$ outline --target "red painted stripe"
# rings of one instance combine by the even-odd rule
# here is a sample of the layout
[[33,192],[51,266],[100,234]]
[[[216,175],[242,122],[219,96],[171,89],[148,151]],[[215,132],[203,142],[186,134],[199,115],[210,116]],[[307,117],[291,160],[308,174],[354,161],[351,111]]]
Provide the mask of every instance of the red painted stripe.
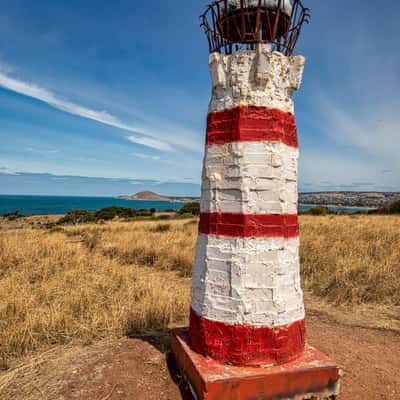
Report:
[[214,145],[240,141],[272,141],[281,142],[289,146],[298,147],[298,143],[297,132],[294,115],[276,109],[272,109],[265,107],[247,106],[245,107],[238,107],[209,114],[207,120],[207,132],[206,141],[207,145]]
[[256,214],[228,213],[223,213],[213,212],[211,213],[204,213],[200,214],[199,232],[205,234],[221,236],[238,237],[278,237],[291,238],[299,236],[298,216],[286,214],[282,215]]
[[199,316],[191,309],[190,320],[190,337],[192,349],[198,353],[207,356],[224,363],[243,366],[254,366],[268,364],[279,365],[290,361],[300,356],[304,349],[305,343],[305,321],[301,320],[289,325],[281,327],[254,327],[246,325],[229,325],[219,322],[211,321]]

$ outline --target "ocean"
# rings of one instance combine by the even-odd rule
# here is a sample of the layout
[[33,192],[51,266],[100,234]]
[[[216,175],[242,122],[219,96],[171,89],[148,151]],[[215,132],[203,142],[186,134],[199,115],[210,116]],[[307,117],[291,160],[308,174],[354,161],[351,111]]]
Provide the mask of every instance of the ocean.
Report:
[[18,211],[23,215],[46,215],[65,214],[74,209],[81,209],[91,211],[110,206],[120,206],[135,209],[145,209],[154,208],[158,211],[173,210],[178,210],[185,204],[177,202],[157,201],[127,200],[108,197],[81,197],[59,196],[32,196],[10,195],[0,195],[0,215],[7,213]]
[[[65,214],[74,209],[82,209],[90,211],[94,211],[107,206],[117,206],[128,207],[134,209],[145,209],[154,208],[158,211],[173,210],[179,210],[184,204],[179,202],[158,201],[126,200],[109,197],[87,197],[53,196],[32,196],[10,195],[0,195],[0,215],[12,212],[18,211],[23,215],[44,215]],[[340,211],[346,213],[365,212],[369,209],[363,208],[329,207],[332,212]],[[314,206],[306,205],[300,205],[300,211],[307,211]]]

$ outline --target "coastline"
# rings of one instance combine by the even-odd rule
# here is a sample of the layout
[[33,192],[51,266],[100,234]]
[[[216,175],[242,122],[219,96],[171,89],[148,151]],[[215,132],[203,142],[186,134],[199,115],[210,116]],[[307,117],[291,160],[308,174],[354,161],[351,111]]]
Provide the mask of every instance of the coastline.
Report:
[[196,202],[200,202],[200,198],[181,198],[183,199],[175,198],[156,199],[150,198],[144,198],[140,199],[136,198],[132,198],[121,196],[122,197],[117,196],[119,197],[114,197],[115,199],[131,201],[142,201],[151,202],[151,201],[158,202],[162,202],[181,203]]
[[312,207],[316,207],[320,206],[324,207],[340,209],[350,209],[369,210],[374,210],[378,209],[378,207],[360,206],[348,206],[329,204],[321,204],[299,203],[299,206]]
[[[60,215],[65,214],[72,210],[77,210],[96,211],[100,209],[112,206],[131,208],[137,210],[155,208],[157,212],[171,210],[177,211],[183,207],[186,203],[195,202],[199,203],[199,198],[179,197],[160,200],[155,198],[141,199],[129,199],[115,196],[111,197],[61,196],[44,196],[4,195],[0,195],[0,215],[17,212],[21,215],[29,216],[34,215]],[[328,207],[331,211],[344,213],[365,212],[375,210],[377,207],[346,206],[330,204],[313,204],[309,203],[299,203],[299,212],[306,212],[311,208],[318,206],[323,206]]]
[[[177,203],[186,203],[190,200],[177,200],[167,199],[169,200],[163,199],[164,200],[158,199],[133,199],[121,197],[113,197],[116,199],[130,201],[135,201],[144,202],[142,201],[149,202],[158,202]],[[191,200],[194,201],[198,201],[196,200]]]

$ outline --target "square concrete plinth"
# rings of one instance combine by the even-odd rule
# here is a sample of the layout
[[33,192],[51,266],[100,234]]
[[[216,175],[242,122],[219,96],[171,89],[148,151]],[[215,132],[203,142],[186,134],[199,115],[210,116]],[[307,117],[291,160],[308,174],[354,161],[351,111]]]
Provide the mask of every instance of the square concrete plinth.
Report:
[[190,386],[193,393],[198,400],[306,400],[335,400],[339,390],[340,371],[335,363],[330,360],[324,355],[308,345],[302,356],[295,361],[279,366],[254,368],[250,367],[238,367],[221,364],[209,358],[204,357],[192,351],[189,346],[188,328],[173,330],[171,344],[173,353],[180,368]]

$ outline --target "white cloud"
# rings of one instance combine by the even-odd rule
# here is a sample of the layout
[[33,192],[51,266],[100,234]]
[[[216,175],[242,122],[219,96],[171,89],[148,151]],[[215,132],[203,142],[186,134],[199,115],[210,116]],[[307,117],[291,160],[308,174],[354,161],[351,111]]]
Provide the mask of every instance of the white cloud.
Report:
[[172,147],[167,143],[156,138],[138,127],[125,123],[116,117],[105,111],[98,111],[61,98],[56,95],[52,92],[37,85],[12,78],[4,73],[0,72],[0,86],[6,89],[43,102],[55,108],[70,114],[95,121],[99,123],[141,135],[142,136],[130,136],[129,141],[148,147],[164,151],[172,151]]
[[144,154],[142,153],[133,153],[133,155],[139,158],[144,159],[149,159],[154,161],[158,161],[162,158],[160,156]]
[[303,148],[301,151],[300,164],[300,191],[305,187],[309,190],[372,190],[397,191],[400,189],[397,177],[390,174],[382,174],[381,166],[382,160],[369,160],[362,157],[358,157],[354,154],[337,152],[329,149],[309,148]]
[[163,151],[173,151],[173,148],[168,143],[159,141],[148,137],[140,136],[134,136],[132,135],[127,137],[128,140],[133,143],[140,144],[144,146],[152,148]]
[[0,166],[0,174],[7,175],[18,175],[18,173],[13,170],[9,168],[4,166]]
[[399,160],[398,156],[400,149],[398,139],[400,132],[399,128],[400,124],[400,114],[391,111],[395,108],[393,103],[396,100],[387,98],[384,110],[377,104],[359,104],[360,109],[352,108],[350,109],[344,105],[334,101],[327,97],[319,102],[321,113],[324,117],[323,123],[324,131],[330,139],[339,144],[352,147],[357,151],[370,155],[371,157],[384,159],[388,164],[382,165],[383,169],[390,167]]
[[26,150],[27,152],[36,154],[47,155],[56,154],[60,153],[60,150],[54,149],[47,149],[45,148],[41,149],[32,147],[28,147]]
[[400,79],[397,73],[400,67],[400,58],[397,53],[390,54],[380,45],[379,38],[372,37],[366,29],[362,35],[350,37],[348,46],[339,50],[339,54],[332,53],[329,59],[337,59],[346,64],[346,74],[334,71],[332,77],[333,85],[327,80],[316,81],[314,87],[318,88],[311,93],[310,97],[312,106],[309,123],[316,131],[316,137],[321,135],[321,145],[315,139],[315,147],[302,148],[301,167],[302,181],[311,182],[317,187],[321,177],[332,182],[332,187],[353,187],[357,190],[362,189],[400,190],[400,139],[400,99],[398,95],[400,88]]

